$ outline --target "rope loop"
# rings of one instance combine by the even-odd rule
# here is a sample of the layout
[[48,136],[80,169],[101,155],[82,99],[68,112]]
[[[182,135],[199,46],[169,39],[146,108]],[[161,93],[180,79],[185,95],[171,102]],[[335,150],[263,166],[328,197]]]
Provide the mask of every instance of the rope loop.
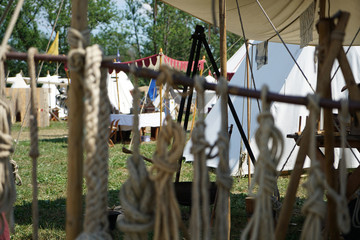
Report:
[[85,55],[86,53],[85,48],[88,44],[87,38],[88,39],[89,39],[88,35],[90,34],[90,30],[86,30],[82,32],[79,31],[73,28],[70,28],[68,34],[68,42],[72,49],[69,52],[68,57],[68,61],[69,69],[72,71],[80,72],[84,69],[85,59]]
[[[255,140],[258,146],[260,152],[256,163],[256,169],[254,179],[250,188],[250,195],[253,195],[255,199],[255,208],[253,216],[247,225],[241,239],[246,239],[251,231],[251,239],[274,239],[274,223],[272,214],[273,210],[279,210],[281,204],[277,201],[275,201],[273,194],[276,188],[277,180],[277,166],[283,152],[283,146],[284,144],[282,135],[279,129],[275,126],[273,117],[270,111],[270,104],[267,100],[268,88],[265,84],[261,91],[262,111],[258,116],[259,127],[255,134]],[[258,190],[256,194],[254,192],[255,184],[258,185]]]
[[[182,224],[180,210],[175,196],[174,185],[172,181],[173,173],[177,171],[178,167],[177,163],[182,154],[183,149],[185,145],[185,134],[180,124],[173,121],[170,116],[167,116],[165,124],[161,128],[158,139],[155,152],[153,156],[153,165],[150,170],[150,179],[154,181],[156,196],[155,218],[154,235],[154,240],[174,240],[178,240],[179,236],[178,232],[179,228]],[[172,146],[168,152],[168,146]]]
[[311,168],[310,166],[308,181],[303,185],[307,189],[308,197],[302,208],[302,212],[306,215],[306,217],[301,236],[301,240],[310,239],[321,239],[322,222],[325,217],[326,211],[326,207],[325,203],[323,199],[324,193],[324,185],[323,185],[325,177],[321,169],[319,161],[316,158],[316,140],[315,142],[316,126],[317,120],[319,116],[320,111],[319,102],[319,96],[314,94],[309,95],[307,96],[308,102],[307,108],[308,108],[310,112],[309,123],[311,133],[309,141],[309,152],[308,154],[311,160]]

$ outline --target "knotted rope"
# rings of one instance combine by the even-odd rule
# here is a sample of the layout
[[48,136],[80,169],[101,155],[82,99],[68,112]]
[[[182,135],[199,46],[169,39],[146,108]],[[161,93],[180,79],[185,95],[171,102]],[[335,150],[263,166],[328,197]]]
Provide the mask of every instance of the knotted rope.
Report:
[[19,0],[10,21],[2,40],[0,48],[0,213],[1,215],[0,220],[0,235],[3,233],[5,220],[3,218],[1,213],[4,212],[8,221],[10,229],[13,230],[14,225],[13,214],[13,209],[12,207],[16,199],[16,194],[13,176],[9,158],[13,150],[12,145],[12,138],[10,133],[11,127],[11,122],[10,109],[3,96],[5,89],[5,69],[4,64],[6,53],[9,49],[8,43],[22,7],[24,0]]
[[191,150],[194,157],[194,161],[193,165],[194,175],[192,186],[192,204],[191,213],[190,230],[192,239],[210,239],[210,228],[209,193],[209,180],[208,171],[206,163],[206,155],[205,150],[209,145],[205,138],[205,120],[204,107],[205,103],[204,94],[204,89],[203,85],[206,80],[202,77],[195,77],[195,88],[197,92],[198,114],[198,119],[192,133],[192,140],[193,144]]
[[84,71],[84,80],[81,82],[84,89],[84,98],[85,114],[84,121],[86,137],[85,138],[85,146],[86,156],[84,169],[84,173],[86,180],[87,191],[86,198],[86,206],[84,224],[84,232],[76,239],[111,239],[108,229],[107,206],[107,193],[108,159],[107,130],[109,119],[110,110],[106,87],[106,69],[100,69],[102,58],[102,52],[97,44],[83,49],[86,44],[84,38],[81,33],[74,29],[69,30],[69,42],[72,47],[77,47],[69,52],[69,66],[72,71]]
[[[138,79],[135,77],[134,85],[133,100],[134,117],[133,124],[133,139],[134,143],[132,156],[127,159],[127,168],[129,172],[129,178],[122,186],[119,197],[124,211],[124,218],[118,218],[117,224],[118,228],[126,234],[126,239],[147,239],[147,234],[152,228],[154,224],[153,215],[153,207],[154,209],[153,200],[153,184],[149,177],[144,160],[140,154],[140,143],[139,120],[139,114],[140,92],[138,88]],[[134,65],[131,66],[131,71],[134,72]]]
[[310,115],[308,123],[310,126],[310,132],[312,133],[309,140],[309,156],[311,160],[311,168],[310,166],[308,181],[303,185],[307,190],[308,194],[308,198],[305,202],[302,208],[303,213],[306,217],[301,235],[301,239],[321,239],[321,224],[325,217],[326,211],[326,207],[325,203],[323,199],[324,193],[324,181],[325,177],[321,169],[319,161],[316,158],[316,142],[315,137],[317,121],[320,113],[319,103],[319,99],[317,95],[308,95],[308,108],[310,112]]
[[[13,227],[13,205],[15,201],[16,195],[14,182],[10,164],[9,157],[12,151],[12,138],[10,134],[11,127],[10,112],[10,108],[0,96],[0,213],[5,212],[10,226]],[[4,229],[4,221],[6,220],[0,217],[0,236]],[[3,216],[3,214],[0,215]]]
[[[156,150],[153,156],[153,165],[150,170],[151,174],[150,177],[154,182],[156,195],[154,235],[155,240],[179,240],[179,227],[183,228],[185,236],[187,238],[187,233],[183,225],[179,208],[174,189],[173,178],[174,173],[178,170],[178,161],[182,154],[185,143],[185,134],[181,125],[173,121],[169,115],[168,115],[165,122],[160,131],[158,140],[157,141]],[[172,85],[172,74],[168,67],[161,67],[161,73],[158,77],[157,84],[166,84],[165,97],[168,101],[168,93],[169,89]],[[171,145],[170,151],[167,149]]]
[[[277,174],[277,166],[282,155],[284,142],[281,133],[274,123],[274,119],[270,111],[270,105],[266,98],[267,97],[268,87],[264,86],[261,93],[262,107],[263,111],[259,114],[258,119],[259,127],[255,134],[255,139],[260,152],[256,163],[256,168],[254,180],[251,186],[249,195],[254,196],[255,202],[255,207],[254,212],[243,233],[241,239],[247,239],[250,233],[250,239],[275,239],[274,232],[273,209],[272,196],[276,188]],[[256,194],[254,192],[255,183],[258,185],[258,190]]]
[[230,176],[229,159],[229,144],[227,110],[228,108],[227,103],[228,97],[227,88],[228,90],[227,81],[221,77],[218,82],[216,90],[217,94],[220,96],[221,106],[221,127],[218,136],[217,144],[218,148],[219,162],[218,166],[216,170],[216,178],[218,199],[217,202],[215,222],[216,227],[215,232],[216,236],[214,237],[219,240],[227,240],[229,233],[229,210],[230,212],[229,206],[230,190],[232,186],[232,177]]
[[38,140],[37,106],[36,93],[36,79],[35,66],[34,55],[38,52],[36,48],[30,48],[28,51],[28,64],[29,74],[31,81],[31,93],[30,102],[31,106],[30,111],[30,137],[31,143],[29,155],[32,159],[32,184],[33,188],[32,211],[33,235],[33,239],[38,239],[39,216],[38,203],[38,195],[37,172],[37,158],[39,157]]
[[[185,135],[181,125],[171,120],[171,116],[167,116],[166,121],[161,130],[157,142],[156,151],[153,157],[153,164],[150,177],[154,181],[156,194],[156,205],[154,233],[154,240],[178,240],[179,236],[178,232],[181,219],[180,212],[174,189],[173,180],[173,174],[178,170],[178,161],[182,154],[183,149],[185,145]],[[168,151],[168,145],[172,145],[170,150]]]

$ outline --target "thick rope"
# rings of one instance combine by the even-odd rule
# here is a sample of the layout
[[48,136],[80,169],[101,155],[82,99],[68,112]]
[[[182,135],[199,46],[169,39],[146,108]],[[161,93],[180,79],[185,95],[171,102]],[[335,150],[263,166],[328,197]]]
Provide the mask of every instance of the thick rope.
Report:
[[[181,125],[171,120],[171,116],[167,116],[166,122],[160,130],[159,137],[157,141],[156,151],[153,157],[153,165],[151,169],[151,178],[155,184],[156,197],[155,214],[154,239],[157,240],[179,240],[179,226],[181,226],[181,216],[177,200],[175,194],[173,182],[173,176],[178,168],[178,161],[182,154],[183,149],[185,145],[185,135]],[[168,145],[172,145],[170,150],[168,152]]]
[[[23,4],[25,0],[19,0],[16,7],[9,24],[8,25],[0,46],[0,213],[4,212],[6,216],[11,231],[13,231],[14,226],[13,211],[12,207],[16,198],[16,194],[13,176],[9,159],[10,155],[13,151],[12,144],[12,138],[10,134],[11,126],[10,108],[3,97],[5,89],[5,69],[4,64],[6,53],[9,49],[8,42],[9,40]],[[0,234],[4,231],[4,220],[1,216],[0,221]]]
[[[150,177],[154,182],[156,195],[155,214],[154,237],[155,240],[179,240],[179,227],[183,228],[185,237],[187,238],[187,232],[182,222],[179,208],[175,193],[173,181],[173,175],[178,169],[178,161],[182,154],[185,143],[185,134],[180,124],[172,121],[170,116],[167,116],[165,123],[160,130],[159,137],[157,141],[156,150],[153,156],[153,165],[150,170],[151,174]],[[172,72],[166,67],[161,67],[161,73],[157,80],[157,84],[166,84],[165,97],[167,102],[169,89],[173,85],[172,80]],[[167,149],[171,145],[170,151]]]
[[218,95],[220,96],[221,106],[221,128],[218,134],[217,146],[218,146],[219,163],[216,172],[216,178],[218,198],[217,203],[216,211],[215,234],[215,238],[219,240],[227,240],[229,233],[229,210],[230,212],[229,206],[230,190],[232,186],[233,179],[230,175],[229,160],[229,144],[227,112],[228,108],[227,103],[228,96],[227,91],[228,87],[225,79],[221,77],[218,82],[216,90]]
[[[119,197],[124,211],[124,218],[118,218],[117,225],[119,229],[125,233],[125,239],[147,239],[148,232],[151,230],[154,224],[153,215],[154,201],[153,194],[154,190],[152,181],[150,181],[146,166],[144,161],[140,154],[140,143],[139,118],[140,92],[138,88],[138,81],[135,76],[133,98],[134,119],[133,126],[133,139],[134,143],[133,150],[133,155],[127,159],[127,166],[129,173],[129,178],[122,186]],[[134,73],[134,65],[132,65],[131,69]]]
[[98,45],[90,46],[85,49],[82,47],[87,45],[86,38],[78,31],[74,29],[69,29],[69,43],[73,49],[69,53],[69,68],[74,71],[84,72],[84,81],[81,82],[84,89],[84,97],[85,115],[84,119],[85,131],[85,146],[86,156],[84,169],[84,173],[86,180],[87,191],[86,198],[86,206],[84,224],[84,232],[76,239],[112,239],[108,231],[107,207],[108,145],[106,144],[108,137],[108,132],[107,128],[109,120],[110,109],[107,97],[106,84],[106,73],[104,69],[100,70],[102,58],[102,52]]
[[[16,199],[16,195],[13,177],[9,160],[9,157],[12,151],[12,138],[10,133],[11,127],[10,113],[10,109],[4,100],[0,96],[0,212],[6,213],[10,228],[14,227],[13,226],[13,205]],[[4,219],[0,218],[0,236],[4,229]]]
[[201,77],[195,77],[195,88],[197,92],[198,114],[198,119],[192,133],[192,141],[193,143],[191,151],[194,156],[194,161],[193,166],[194,174],[192,186],[192,201],[191,216],[190,227],[191,239],[203,239],[205,240],[210,239],[210,220],[209,201],[209,180],[208,171],[206,163],[206,155],[205,150],[209,145],[205,138],[205,128],[204,99],[204,88],[203,86],[205,79]]
[[107,187],[108,167],[107,163],[108,159],[107,130],[109,119],[110,109],[106,95],[106,76],[104,72],[100,71],[100,67],[102,59],[102,52],[97,44],[86,48],[85,62],[85,66],[84,70],[85,74],[83,83],[84,93],[85,119],[84,119],[86,135],[85,140],[86,159],[84,168],[87,188],[85,217],[84,224],[84,231],[77,239],[112,239],[108,232],[107,205]]
[[324,193],[324,186],[323,184],[325,177],[321,169],[319,161],[316,158],[316,141],[315,139],[317,120],[320,113],[319,103],[318,105],[319,100],[318,96],[314,95],[308,95],[308,108],[310,112],[310,116],[309,121],[311,134],[309,146],[309,156],[311,160],[311,168],[310,166],[308,181],[303,185],[307,190],[308,194],[308,198],[305,202],[302,208],[303,213],[306,217],[303,228],[301,236],[301,240],[310,239],[322,239],[321,232],[322,228],[321,224],[325,217],[326,211],[326,207],[325,203],[323,199]]
[[[253,196],[255,200],[255,207],[254,212],[243,233],[241,239],[245,239],[249,238],[253,240],[260,239],[275,239],[274,231],[273,208],[273,200],[272,196],[276,188],[277,176],[277,166],[282,155],[284,142],[281,133],[274,123],[274,119],[270,112],[270,105],[266,98],[267,97],[268,87],[264,86],[261,93],[262,107],[263,111],[258,116],[259,129],[256,131],[255,138],[257,144],[260,152],[256,164],[256,169],[254,179],[250,188],[249,195]],[[256,195],[254,192],[255,185],[258,185],[258,189]]]

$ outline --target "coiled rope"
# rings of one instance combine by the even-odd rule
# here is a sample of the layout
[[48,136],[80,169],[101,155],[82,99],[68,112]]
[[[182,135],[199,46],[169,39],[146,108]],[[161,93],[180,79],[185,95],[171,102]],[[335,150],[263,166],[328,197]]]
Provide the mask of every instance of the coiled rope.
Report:
[[224,78],[221,77],[218,82],[217,86],[216,91],[220,98],[221,104],[221,127],[218,136],[217,144],[218,148],[219,162],[218,166],[216,170],[216,179],[218,199],[216,210],[215,221],[216,228],[215,229],[215,238],[219,240],[227,240],[229,233],[229,227],[230,223],[228,218],[230,209],[229,208],[230,190],[232,186],[233,181],[230,175],[229,160],[229,144],[227,110],[228,110],[227,101],[228,97],[227,90],[228,89],[227,82]]
[[[261,92],[262,107],[263,111],[259,114],[258,119],[259,127],[255,134],[255,139],[260,152],[256,164],[256,168],[254,180],[251,186],[249,195],[254,196],[255,202],[255,207],[254,212],[243,233],[241,239],[247,239],[249,236],[251,240],[261,239],[275,239],[274,232],[273,207],[273,201],[272,196],[276,188],[277,174],[277,166],[280,160],[283,150],[283,138],[281,133],[274,123],[274,119],[270,112],[270,105],[266,98],[267,97],[268,87],[264,86]],[[254,192],[255,184],[258,184],[258,190],[256,194]]]
[[[117,223],[118,228],[125,233],[126,239],[147,239],[148,232],[151,231],[154,224],[153,215],[154,207],[153,184],[149,177],[144,160],[143,159],[140,154],[140,143],[139,120],[140,92],[138,88],[138,79],[135,77],[134,85],[133,100],[134,117],[133,124],[133,139],[134,143],[133,148],[133,155],[127,159],[127,168],[129,172],[129,177],[126,182],[122,186],[119,196],[124,213],[124,218],[118,218]],[[131,65],[131,71],[134,72],[135,65]]]
[[79,235],[77,239],[111,239],[108,226],[107,211],[108,161],[108,145],[106,144],[108,137],[108,128],[110,110],[106,87],[106,80],[107,74],[105,69],[100,69],[102,58],[102,52],[97,44],[83,49],[86,44],[83,35],[74,29],[69,30],[69,44],[76,47],[69,52],[69,66],[72,71],[84,71],[84,80],[81,82],[84,89],[84,97],[85,115],[84,119],[85,131],[85,146],[86,156],[84,169],[84,173],[86,180],[87,191],[86,198],[86,204],[84,224],[84,231]]
[[206,80],[202,77],[195,77],[195,88],[197,93],[198,113],[198,119],[192,133],[192,145],[191,152],[194,156],[194,161],[193,166],[194,174],[192,186],[192,202],[190,227],[191,239],[210,239],[210,228],[209,193],[209,180],[208,171],[206,163],[206,155],[205,150],[209,145],[205,138],[205,126],[204,101],[204,89],[203,85]]

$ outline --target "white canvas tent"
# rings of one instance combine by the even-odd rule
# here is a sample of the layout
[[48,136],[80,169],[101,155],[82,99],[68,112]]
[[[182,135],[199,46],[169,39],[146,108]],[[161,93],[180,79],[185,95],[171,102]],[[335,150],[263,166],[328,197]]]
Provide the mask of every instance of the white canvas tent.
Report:
[[11,88],[29,88],[29,85],[27,85],[21,73],[17,73],[15,77],[11,77],[7,78],[7,82],[12,83]]
[[[278,169],[291,170],[294,166],[299,148],[298,146],[294,148],[295,142],[294,139],[285,138],[287,134],[292,134],[298,131],[299,125],[299,115],[302,119],[300,129],[302,130],[305,126],[305,120],[309,113],[305,106],[292,105],[276,102],[271,106],[271,111],[275,119],[275,123],[282,133],[284,137],[284,152],[279,164]],[[301,95],[306,96],[307,93],[314,93],[305,81],[298,81],[302,77],[300,72],[297,67],[293,67],[290,73],[280,91],[280,94],[289,95]],[[299,64],[308,78],[313,87],[316,87],[317,67],[312,60],[314,59],[315,53],[315,47],[305,47],[302,51],[298,59]],[[346,84],[340,69],[336,72],[338,65],[339,64],[335,63],[332,70],[332,74],[333,78],[331,88],[333,100],[339,100],[343,98],[347,98],[348,91],[341,92],[342,87]],[[356,82],[360,83],[360,47],[351,47],[347,55],[351,67],[355,78]],[[355,149],[346,149],[347,155],[347,166],[350,168],[355,168],[359,165],[360,153]],[[337,166],[340,155],[340,149],[335,149],[335,160],[334,165]],[[258,154],[258,150],[256,144],[252,141],[251,146],[256,157]],[[306,168],[310,166],[310,162],[309,158],[306,158],[304,166]],[[247,174],[247,162],[242,167],[243,172]],[[312,61],[312,65],[308,63]],[[337,113],[335,109],[333,113]],[[293,149],[295,150],[290,154]]]
[[[226,26],[227,30],[240,36],[244,35],[240,26],[237,2],[239,6],[245,33],[247,39],[253,39],[259,41],[269,40],[272,42],[280,42],[271,25],[262,11],[261,7],[263,8],[275,27],[281,32],[281,35],[285,42],[291,44],[300,44],[300,16],[310,5],[314,0],[266,0],[261,1],[253,0],[226,0]],[[360,7],[359,0],[329,0],[326,11],[331,16],[340,10],[350,12],[350,18],[346,30],[344,45],[349,45],[358,30],[360,21]],[[161,1],[173,6],[212,25],[214,24],[212,6],[212,0],[161,0]],[[318,44],[318,35],[315,26],[313,28],[313,40],[311,44]],[[215,16],[217,20],[216,24],[219,24],[219,5],[216,1],[215,8]],[[318,22],[319,17],[317,11],[315,13],[315,23]],[[360,45],[359,37],[354,44]],[[317,6],[320,1],[316,1]],[[258,1],[262,5],[259,7]]]
[[[269,64],[264,66],[258,70],[253,66],[254,79],[259,90],[263,84],[268,84],[270,91],[277,92],[280,90],[281,86],[294,63],[284,47],[280,44],[276,43],[269,43]],[[239,160],[241,144],[241,136],[230,110],[228,108],[229,126],[233,124],[233,129],[230,141],[229,152],[229,164],[232,175],[236,175],[238,173],[239,165]],[[221,116],[220,111],[220,101],[218,101],[207,116],[205,120],[206,125],[212,127],[206,127],[205,136],[208,142],[212,144],[216,141],[218,133],[220,129]],[[246,53],[244,44],[239,51],[242,52],[242,55],[237,55],[240,63],[238,68],[231,80],[229,84],[234,86],[243,87],[246,80],[246,64],[245,57]],[[240,121],[246,119],[246,110],[244,110],[244,102],[246,98],[238,96],[230,96]],[[256,100],[252,98],[252,124],[251,135],[252,135],[256,126],[256,116],[259,112],[257,105]],[[190,140],[185,147],[183,156],[184,154],[186,161],[192,161],[193,157],[190,151],[192,143]],[[219,158],[215,158],[207,161],[208,167],[217,167]],[[300,51],[300,47],[295,45],[290,45],[289,48],[296,57]],[[245,132],[247,128],[246,120],[242,125]],[[252,52],[250,47],[250,53]]]
[[116,74],[114,70],[111,75],[108,75],[107,86],[109,99],[112,106],[113,111],[120,113],[127,114],[129,114],[131,111],[133,99],[131,92],[134,88],[134,87],[131,81],[126,74],[122,71]]
[[[275,92],[279,92],[285,95],[299,95],[306,96],[307,93],[313,92],[309,84],[310,83],[313,89],[316,89],[317,69],[314,58],[315,54],[315,47],[306,47],[302,49],[298,46],[290,45],[288,49],[293,53],[309,82],[306,81],[299,69],[294,63],[282,45],[283,44],[269,43],[269,64],[264,66],[257,71],[253,65],[254,77],[258,91],[266,83],[269,87],[270,91]],[[279,165],[279,170],[287,158],[295,143],[293,139],[286,139],[286,135],[298,132],[299,118],[300,114],[304,120],[308,113],[305,106],[298,106],[281,103],[274,103],[271,110],[275,118],[275,123],[281,130],[285,139],[285,146],[284,153]],[[233,130],[230,141],[229,154],[230,168],[233,175],[239,174],[238,169],[243,174],[247,174],[248,168],[246,161],[240,168],[240,151],[245,151],[245,147],[241,148],[241,137],[234,120],[229,110],[229,125],[233,123]],[[217,103],[207,117],[205,121],[208,127],[205,132],[206,138],[212,145],[217,138],[217,134],[220,129],[220,104]],[[354,73],[356,81],[360,83],[360,51],[359,47],[352,47],[348,54],[349,61]],[[332,82],[332,90],[334,99],[338,100],[342,97],[346,97],[347,92],[339,92],[345,84],[341,71],[339,69]],[[243,87],[246,75],[245,64],[244,60],[228,85],[232,85]],[[243,97],[231,96],[231,98],[240,120],[247,118],[242,117],[246,109]],[[256,100],[252,99],[252,113],[251,136],[253,135],[258,126],[256,121],[256,117],[259,113]],[[292,170],[297,152],[295,149],[283,170]],[[184,156],[188,162],[193,160],[190,150],[192,144],[190,140],[184,149]],[[212,167],[216,167],[219,159],[215,158],[208,161],[208,166]],[[255,142],[251,140],[251,147],[256,159],[258,153]],[[349,163],[350,167],[356,167],[358,163],[355,157]],[[245,132],[247,132],[247,124],[245,120],[242,125]],[[302,120],[302,129],[306,123]]]

